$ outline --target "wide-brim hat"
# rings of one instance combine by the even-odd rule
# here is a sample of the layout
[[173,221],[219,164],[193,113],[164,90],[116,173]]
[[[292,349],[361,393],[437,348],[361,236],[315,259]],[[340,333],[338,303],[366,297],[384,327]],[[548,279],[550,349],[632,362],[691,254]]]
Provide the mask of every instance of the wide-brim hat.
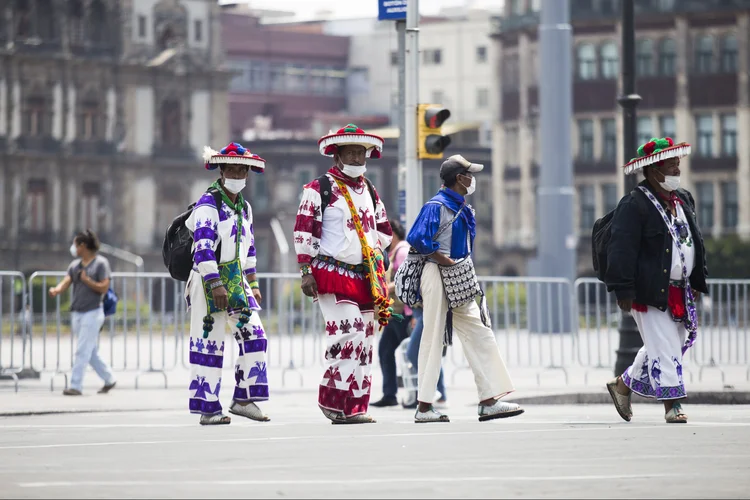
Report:
[[320,153],[325,156],[332,157],[340,146],[351,145],[360,145],[366,148],[368,158],[380,158],[383,148],[384,142],[383,138],[372,134],[368,134],[354,124],[349,124],[334,133],[322,137],[318,142]]
[[652,165],[671,158],[681,158],[687,156],[691,153],[691,146],[687,143],[674,144],[673,138],[668,137],[663,138],[653,138],[648,142],[640,146],[637,152],[638,156],[630,160],[623,168],[626,175],[630,175],[635,174],[643,170],[647,166]]
[[259,156],[251,153],[250,150],[237,143],[230,143],[220,151],[216,151],[208,146],[204,146],[203,159],[205,163],[205,168],[209,170],[213,170],[224,164],[233,164],[246,165],[252,170],[257,173],[263,173],[265,168],[265,160]]

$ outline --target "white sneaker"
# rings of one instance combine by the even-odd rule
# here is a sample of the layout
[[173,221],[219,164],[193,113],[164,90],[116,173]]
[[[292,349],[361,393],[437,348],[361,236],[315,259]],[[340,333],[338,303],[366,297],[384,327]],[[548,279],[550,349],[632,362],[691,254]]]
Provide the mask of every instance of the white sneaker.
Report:
[[498,400],[492,405],[488,406],[482,405],[478,405],[479,422],[484,421],[501,418],[506,418],[516,416],[525,412],[518,404],[505,402]]

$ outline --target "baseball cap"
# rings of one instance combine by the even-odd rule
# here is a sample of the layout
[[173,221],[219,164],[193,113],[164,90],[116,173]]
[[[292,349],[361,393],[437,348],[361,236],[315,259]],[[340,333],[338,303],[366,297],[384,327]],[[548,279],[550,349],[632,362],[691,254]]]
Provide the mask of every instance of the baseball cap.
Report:
[[481,164],[471,163],[462,156],[458,154],[456,154],[444,161],[440,169],[440,176],[443,181],[457,174],[463,174],[467,172],[472,173],[476,173],[482,171],[485,166]]

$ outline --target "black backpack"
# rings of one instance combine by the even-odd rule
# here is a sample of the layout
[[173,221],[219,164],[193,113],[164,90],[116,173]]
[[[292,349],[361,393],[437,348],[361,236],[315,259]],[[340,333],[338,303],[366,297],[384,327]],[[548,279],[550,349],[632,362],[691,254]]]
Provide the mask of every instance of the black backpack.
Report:
[[[190,216],[196,203],[189,205],[186,211],[175,218],[169,226],[166,232],[163,244],[162,253],[164,264],[167,268],[172,278],[181,281],[187,281],[193,268],[193,256],[192,247],[194,242],[192,232],[186,227],[185,222]],[[212,195],[219,210],[221,206],[222,197],[220,192],[214,188],[209,188],[206,192]],[[215,251],[218,256],[221,254],[221,242],[220,241]]]
[[[317,178],[320,187],[321,203],[321,217],[326,208],[330,204],[331,192],[332,186],[328,175],[324,174]],[[374,187],[369,179],[365,177],[364,179],[371,196],[374,208],[378,207],[377,206],[375,191]],[[385,270],[389,270],[390,264],[389,258],[387,252],[383,252],[384,260]]]
[[[603,282],[605,277],[608,264],[607,259],[607,252],[608,246],[611,236],[611,227],[615,209],[609,212],[595,222],[592,231],[592,255],[593,267],[597,278]],[[644,202],[648,200],[640,189],[636,189],[631,192],[639,206],[642,215],[646,213],[647,207]]]

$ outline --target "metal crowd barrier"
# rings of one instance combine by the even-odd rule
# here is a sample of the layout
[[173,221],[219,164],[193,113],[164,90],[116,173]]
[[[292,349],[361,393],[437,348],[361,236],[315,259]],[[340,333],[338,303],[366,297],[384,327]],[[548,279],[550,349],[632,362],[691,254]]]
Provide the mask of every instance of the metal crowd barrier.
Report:
[[[572,283],[564,278],[481,277],[495,334],[508,367],[535,370],[538,385],[544,372],[561,373],[568,385],[570,369],[583,369],[586,384],[590,372],[598,370],[611,372],[614,366],[619,338],[617,330],[620,314],[612,295],[607,293],[603,284],[592,278],[581,278]],[[112,273],[112,287],[120,298],[116,314],[107,318],[100,337],[99,352],[117,373],[134,373],[136,389],[142,377],[157,375],[168,387],[168,375],[189,369],[188,336],[190,320],[184,298],[184,283],[175,281],[165,273]],[[0,376],[13,379],[18,391],[18,374],[26,369],[50,375],[50,389],[54,390],[55,380],[62,378],[66,387],[74,358],[76,342],[70,332],[69,291],[53,299],[47,291],[64,277],[65,272],[36,272],[27,279],[19,272],[0,272]],[[325,347],[322,318],[318,306],[301,293],[298,274],[258,274],[263,297],[261,316],[268,338],[268,366],[281,372],[282,387],[293,380],[303,386],[305,369],[323,368]],[[688,353],[690,365],[697,367],[700,380],[705,370],[717,370],[724,381],[726,367],[747,367],[750,362],[748,303],[750,280],[710,280],[711,293],[699,303],[699,341]],[[448,351],[444,366],[451,371],[452,381],[468,367],[458,339]],[[232,360],[237,351],[236,343],[229,341],[226,355]],[[750,367],[745,376],[750,380]]]
[[[704,370],[719,370],[723,384],[726,379],[725,368],[730,367],[747,367],[750,362],[750,308],[748,303],[750,290],[750,280],[732,280],[708,279],[709,294],[702,296],[697,305],[699,323],[698,338],[694,345],[686,354],[689,364],[698,368],[698,379],[702,382]],[[581,278],[575,281],[577,312],[579,318],[577,363],[589,371],[598,370],[612,371],[615,363],[619,337],[617,329],[620,319],[620,312],[613,294],[607,293],[605,285],[595,278]],[[750,366],[746,370],[746,380],[750,380]],[[691,381],[694,374],[688,372]]]

